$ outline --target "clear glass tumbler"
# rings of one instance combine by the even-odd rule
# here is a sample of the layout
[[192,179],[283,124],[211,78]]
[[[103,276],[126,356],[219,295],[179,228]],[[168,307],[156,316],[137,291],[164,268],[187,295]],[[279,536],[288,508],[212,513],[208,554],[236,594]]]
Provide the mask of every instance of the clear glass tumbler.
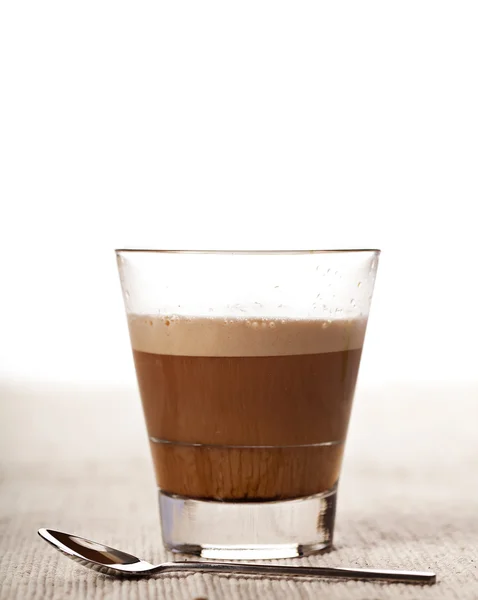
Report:
[[163,539],[167,549],[213,558],[256,559],[292,557],[318,552],[332,545],[338,481],[379,256],[378,250],[248,252],[120,250],[116,251],[135,364],[158,487]]

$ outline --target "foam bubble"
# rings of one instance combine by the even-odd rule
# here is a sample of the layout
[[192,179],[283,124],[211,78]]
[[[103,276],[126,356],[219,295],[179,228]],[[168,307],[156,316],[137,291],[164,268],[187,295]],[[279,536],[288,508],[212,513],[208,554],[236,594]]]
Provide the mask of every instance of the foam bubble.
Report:
[[336,319],[332,320],[300,319],[255,318],[253,321],[241,318],[182,317],[177,315],[161,316],[131,314],[128,318],[129,328],[132,345],[135,350],[158,354],[189,356],[274,356],[311,354],[358,349],[362,347],[366,328],[366,319]]

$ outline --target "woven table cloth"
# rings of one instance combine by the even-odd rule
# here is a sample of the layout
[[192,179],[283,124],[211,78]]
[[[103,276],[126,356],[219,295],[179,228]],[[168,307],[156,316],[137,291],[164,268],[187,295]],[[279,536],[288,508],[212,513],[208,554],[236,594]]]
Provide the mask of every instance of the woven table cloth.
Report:
[[192,574],[169,574],[144,580],[118,580],[93,572],[65,558],[36,536],[37,528],[48,527],[76,534],[117,547],[152,562],[177,559],[162,549],[155,486],[138,393],[136,389],[4,382],[0,386],[0,598],[24,600],[58,599],[117,600],[177,599],[181,600],[316,599],[365,600],[402,598],[415,599],[478,599],[478,384],[422,384],[378,385],[357,390],[340,485],[334,550],[324,555],[280,561],[284,564],[396,568],[436,571],[438,582],[434,587],[366,582]]

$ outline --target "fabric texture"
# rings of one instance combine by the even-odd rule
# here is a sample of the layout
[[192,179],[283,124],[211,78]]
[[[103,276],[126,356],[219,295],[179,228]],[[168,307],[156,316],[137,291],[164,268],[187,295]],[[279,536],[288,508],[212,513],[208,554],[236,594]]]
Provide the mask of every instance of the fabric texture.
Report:
[[435,570],[438,582],[434,587],[383,583],[189,574],[169,574],[145,580],[118,580],[95,573],[65,558],[37,536],[37,528],[48,527],[76,534],[117,547],[152,562],[174,559],[161,546],[155,487],[139,400],[135,390],[93,389],[72,386],[18,385],[4,383],[0,388],[0,477],[0,598],[17,600],[74,599],[100,600],[171,599],[185,600],[314,599],[366,600],[385,599],[478,599],[478,407],[478,386],[388,386],[358,390],[340,486],[334,551],[323,555],[281,562],[295,564]]

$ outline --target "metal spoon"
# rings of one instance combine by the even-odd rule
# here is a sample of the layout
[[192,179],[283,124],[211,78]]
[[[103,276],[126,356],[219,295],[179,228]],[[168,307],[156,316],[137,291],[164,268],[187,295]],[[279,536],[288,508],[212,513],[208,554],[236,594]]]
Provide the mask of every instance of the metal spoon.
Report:
[[85,566],[113,576],[147,576],[174,571],[205,572],[235,574],[298,576],[361,580],[382,580],[390,582],[395,582],[417,584],[433,584],[436,580],[435,574],[431,572],[422,572],[322,567],[292,566],[263,564],[203,562],[188,561],[182,562],[168,562],[155,566],[132,555],[105,545],[84,538],[53,530],[41,528],[38,533],[41,537],[67,556]]

